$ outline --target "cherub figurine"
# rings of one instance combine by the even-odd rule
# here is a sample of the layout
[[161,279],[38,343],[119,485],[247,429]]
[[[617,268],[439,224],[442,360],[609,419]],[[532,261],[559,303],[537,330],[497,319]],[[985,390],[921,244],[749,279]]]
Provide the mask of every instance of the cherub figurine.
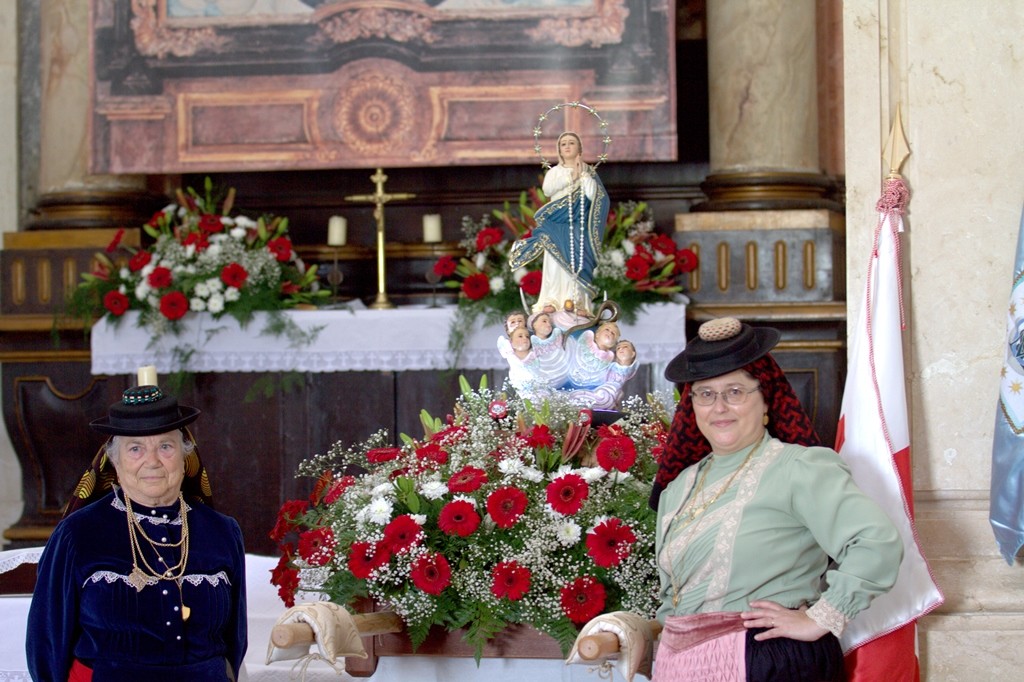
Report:
[[526,327],[527,321],[527,317],[525,313],[520,311],[512,311],[505,316],[504,325],[506,335],[511,338],[513,330],[519,327]]
[[575,389],[592,389],[606,382],[607,373],[615,358],[615,349],[620,337],[619,326],[614,322],[610,321],[599,324],[596,332],[588,329],[581,334],[579,340],[573,340],[570,336],[569,350],[571,355],[568,387]]
[[497,343],[499,353],[507,360],[509,367],[508,382],[524,397],[532,399],[542,397],[551,391],[540,375],[538,360],[532,348],[531,335],[525,324],[512,329],[509,338],[499,337]]
[[550,312],[540,312],[532,315],[528,318],[527,326],[533,333],[531,340],[533,349],[537,359],[539,379],[550,389],[559,389],[567,382],[570,366],[570,356],[564,345],[563,331],[552,323]]
[[570,394],[570,399],[575,403],[595,409],[611,410],[616,408],[622,397],[623,385],[636,374],[638,368],[635,346],[629,340],[619,340],[615,347],[615,360],[609,366],[606,373],[604,383],[592,389],[581,389],[573,390]]

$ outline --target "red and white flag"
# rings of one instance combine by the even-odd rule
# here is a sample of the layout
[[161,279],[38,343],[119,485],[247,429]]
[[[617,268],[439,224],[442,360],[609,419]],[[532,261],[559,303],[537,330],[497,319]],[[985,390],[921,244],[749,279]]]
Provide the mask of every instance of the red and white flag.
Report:
[[916,651],[916,619],[943,604],[943,597],[919,548],[913,517],[909,431],[902,346],[903,313],[899,236],[903,230],[902,213],[909,195],[900,177],[888,178],[882,199],[878,202],[879,218],[875,231],[860,318],[850,336],[850,360],[837,434],[836,450],[850,466],[857,485],[883,508],[897,527],[903,540],[904,556],[896,584],[890,592],[879,597],[849,623],[841,638],[850,682],[885,680],[891,682],[920,679]]

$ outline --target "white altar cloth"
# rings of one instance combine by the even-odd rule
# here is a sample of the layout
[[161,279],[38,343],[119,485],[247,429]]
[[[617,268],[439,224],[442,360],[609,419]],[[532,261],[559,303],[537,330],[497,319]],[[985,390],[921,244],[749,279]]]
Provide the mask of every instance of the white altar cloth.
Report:
[[[337,310],[291,311],[285,313],[304,331],[320,330],[311,343],[290,348],[286,337],[260,334],[266,325],[267,314],[258,314],[243,330],[230,315],[214,320],[208,313],[189,314],[180,334],[152,339],[148,331],[137,326],[137,313],[129,312],[114,326],[103,317],[91,330],[92,373],[96,375],[134,374],[140,366],[155,365],[161,375],[177,370],[192,372],[264,372],[287,371],[316,372],[432,370],[449,369],[452,365],[447,346],[455,306],[438,307],[412,306],[389,310]],[[620,323],[621,337],[634,343],[639,361],[645,364],[665,363],[684,349],[686,303],[661,303],[643,306],[634,324]],[[461,369],[507,369],[507,363],[497,352],[496,341],[503,333],[501,325],[489,325],[470,334],[457,366]],[[182,366],[175,366],[175,347],[195,349]]]

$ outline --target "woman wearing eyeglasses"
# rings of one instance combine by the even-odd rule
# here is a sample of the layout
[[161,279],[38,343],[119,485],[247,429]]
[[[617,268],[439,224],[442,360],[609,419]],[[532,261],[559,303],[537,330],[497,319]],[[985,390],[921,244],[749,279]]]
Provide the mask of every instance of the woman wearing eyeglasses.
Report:
[[770,351],[780,339],[777,329],[752,327],[729,317],[702,324],[698,336],[666,368],[665,377],[681,386],[681,395],[651,500],[657,511],[656,558],[661,576],[659,620],[664,623],[653,680],[844,680],[843,657],[838,638],[847,622],[895,584],[903,549],[897,530],[885,513],[854,484],[847,466],[832,449],[821,447],[810,421]]

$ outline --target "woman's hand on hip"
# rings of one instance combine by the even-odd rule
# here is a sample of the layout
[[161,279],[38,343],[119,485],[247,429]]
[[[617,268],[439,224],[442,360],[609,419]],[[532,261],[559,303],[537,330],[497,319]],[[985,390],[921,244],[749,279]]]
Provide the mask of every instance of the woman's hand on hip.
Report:
[[757,641],[783,637],[801,641],[816,641],[830,631],[820,626],[806,614],[806,606],[799,609],[788,609],[772,601],[758,600],[750,603],[750,610],[741,613],[746,628],[767,628],[767,630],[754,636]]

